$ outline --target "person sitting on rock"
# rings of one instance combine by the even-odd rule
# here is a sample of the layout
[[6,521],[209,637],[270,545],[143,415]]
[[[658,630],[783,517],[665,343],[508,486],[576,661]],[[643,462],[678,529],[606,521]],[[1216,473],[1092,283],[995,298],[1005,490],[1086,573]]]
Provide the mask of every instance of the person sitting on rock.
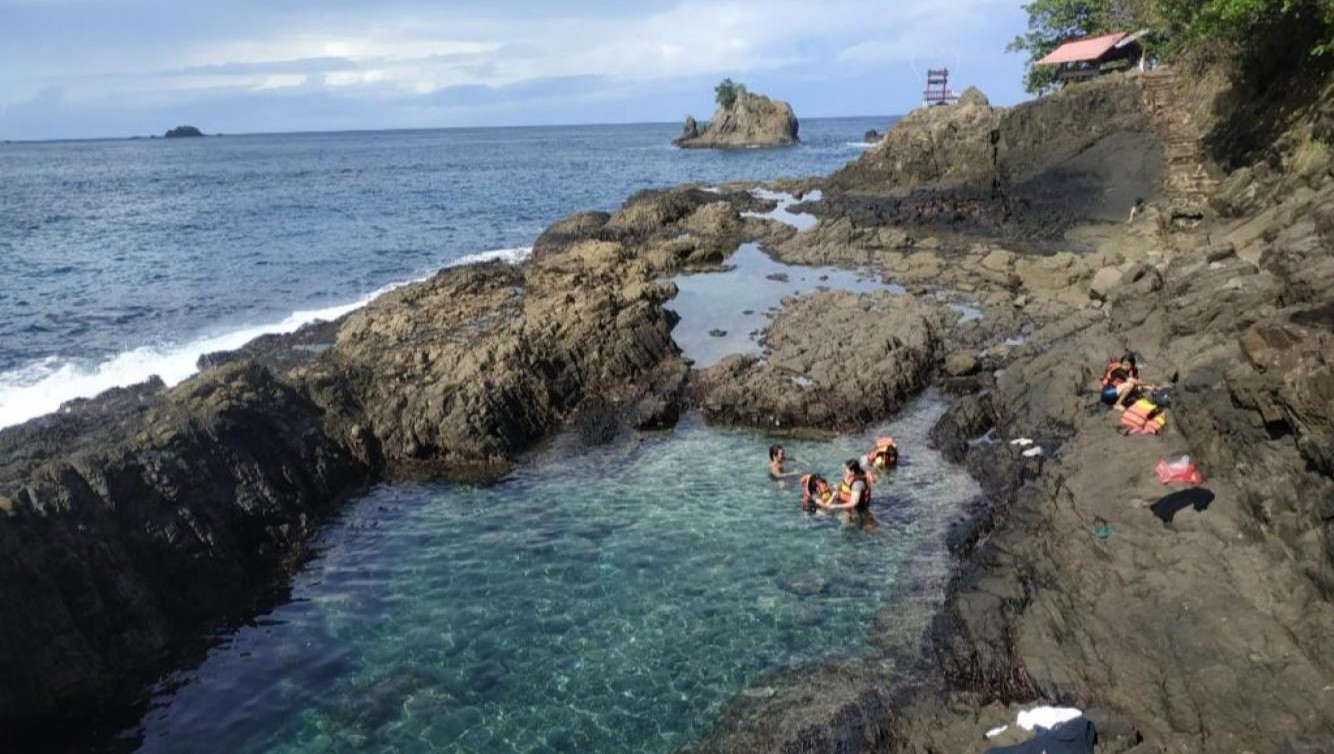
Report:
[[832,502],[833,492],[828,482],[824,477],[814,474],[807,474],[801,478],[801,485],[803,492],[801,504],[802,510],[807,513],[814,513],[821,507],[826,506]]
[[821,508],[844,511],[846,523],[866,531],[875,530],[877,523],[871,511],[871,489],[872,485],[858,459],[849,459],[845,464],[845,470],[842,482],[839,486],[837,503],[822,504]]
[[[768,470],[770,475],[773,479],[780,480],[801,475],[801,471],[786,471],[783,466],[787,459],[786,452],[782,445],[775,444],[770,446],[769,451],[769,461]],[[796,458],[794,462],[801,463]]]
[[1127,351],[1119,360],[1108,363],[1101,380],[1101,400],[1119,411],[1124,411],[1129,398],[1141,390],[1150,386],[1141,381],[1135,355]]

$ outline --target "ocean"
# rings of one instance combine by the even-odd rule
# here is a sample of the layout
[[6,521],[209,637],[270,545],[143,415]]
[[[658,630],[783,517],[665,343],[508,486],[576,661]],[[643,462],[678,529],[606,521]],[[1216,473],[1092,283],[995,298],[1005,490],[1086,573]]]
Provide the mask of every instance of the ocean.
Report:
[[859,155],[866,129],[883,130],[893,117],[804,120],[799,147],[735,151],[679,150],[669,145],[677,124],[647,124],[224,136],[199,139],[0,143],[0,428],[55,410],[61,402],[158,375],[171,384],[190,375],[200,354],[238,346],[261,333],[292,330],[313,319],[337,317],[388,287],[482,255],[520,255],[548,224],[576,211],[614,209],[635,191],[690,182],[718,182],[826,174]]

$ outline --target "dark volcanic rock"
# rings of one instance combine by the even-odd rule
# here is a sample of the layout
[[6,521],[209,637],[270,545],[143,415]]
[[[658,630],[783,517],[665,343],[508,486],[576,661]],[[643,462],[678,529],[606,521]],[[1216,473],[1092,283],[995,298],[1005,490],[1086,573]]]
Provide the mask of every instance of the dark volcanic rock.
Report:
[[923,387],[937,360],[943,323],[941,311],[908,297],[889,294],[860,295],[834,290],[788,299],[763,338],[767,349],[763,357],[733,356],[699,374],[695,389],[696,399],[708,421],[783,431],[855,429],[887,417]]
[[[920,108],[894,125],[878,145],[826,181],[830,192],[914,200],[881,211],[906,223],[965,222],[972,230],[1014,222],[1029,225],[1023,232],[1032,232],[1032,223],[1068,225],[1078,219],[1123,220],[1137,198],[1153,195],[1160,176],[1163,149],[1143,110],[1138,83],[1123,76],[1110,76],[1011,108],[992,108],[980,92],[964,97],[957,106]],[[956,207],[954,217],[929,209],[932,198]]]
[[[21,738],[115,714],[143,699],[145,686],[199,646],[209,628],[245,615],[281,582],[311,536],[344,498],[375,481],[439,475],[488,480],[509,469],[513,456],[588,406],[587,439],[600,442],[619,426],[667,427],[678,418],[688,370],[669,334],[674,318],[661,305],[676,292],[672,284],[652,281],[652,266],[617,241],[568,240],[521,269],[498,263],[452,269],[384,296],[340,321],[258,341],[234,353],[208,356],[203,373],[167,391],[159,381],[74,403],[67,410],[0,433],[0,551],[14,556],[0,557],[0,603],[24,608],[0,610],[0,736]],[[652,244],[667,233],[652,222],[691,224],[701,203],[675,205],[676,195],[663,192],[651,209],[646,199],[621,214],[617,232]]]

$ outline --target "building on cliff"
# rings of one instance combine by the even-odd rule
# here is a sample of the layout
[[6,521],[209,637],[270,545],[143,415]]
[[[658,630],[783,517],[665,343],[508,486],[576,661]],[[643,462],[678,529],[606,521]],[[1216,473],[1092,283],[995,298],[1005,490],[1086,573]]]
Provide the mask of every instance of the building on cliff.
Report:
[[1074,40],[1061,45],[1047,55],[1035,62],[1035,65],[1058,66],[1057,79],[1064,83],[1095,77],[1110,72],[1136,66],[1144,69],[1144,50],[1139,41],[1149,30],[1143,29],[1134,33],[1118,32],[1098,37]]

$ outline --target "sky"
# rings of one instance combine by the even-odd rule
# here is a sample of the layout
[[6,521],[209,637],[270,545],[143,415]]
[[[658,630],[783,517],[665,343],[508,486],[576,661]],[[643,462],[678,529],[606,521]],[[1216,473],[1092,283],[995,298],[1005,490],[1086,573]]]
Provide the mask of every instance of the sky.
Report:
[[678,121],[688,114],[706,120],[713,108],[713,86],[725,76],[792,104],[799,117],[902,114],[921,103],[922,76],[928,67],[948,66],[954,91],[976,84],[998,105],[1021,101],[1023,59],[1003,49],[1027,22],[1018,0],[645,0],[631,1],[407,0],[0,0],[0,139],[90,138],[158,134],[177,124],[191,124],[212,133]]

